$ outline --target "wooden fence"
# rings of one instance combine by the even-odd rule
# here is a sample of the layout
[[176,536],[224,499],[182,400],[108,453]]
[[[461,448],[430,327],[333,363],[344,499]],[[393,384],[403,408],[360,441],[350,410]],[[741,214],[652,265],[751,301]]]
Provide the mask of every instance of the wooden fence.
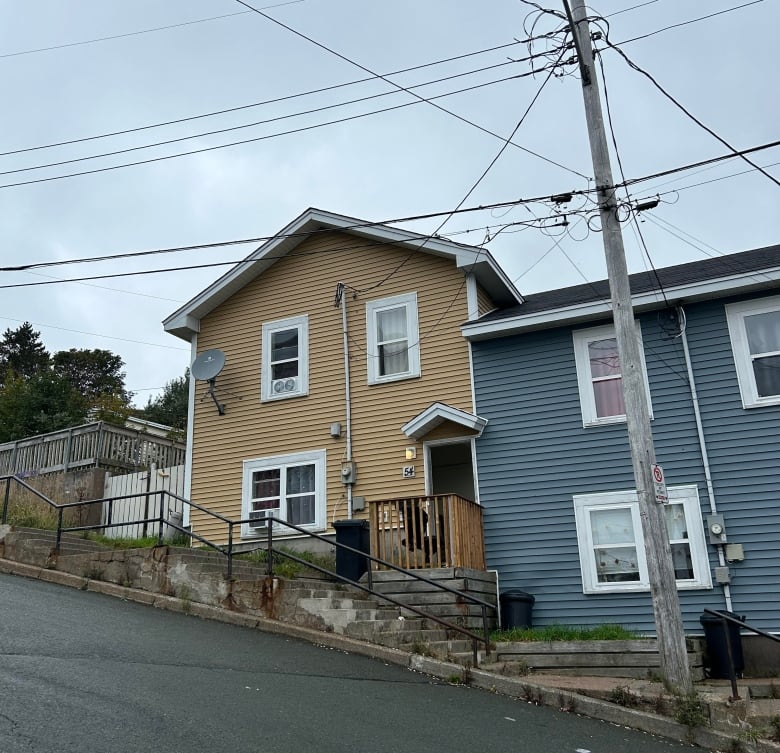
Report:
[[370,502],[370,525],[372,554],[402,568],[413,569],[440,567],[461,567],[485,570],[482,513],[482,508],[474,502],[452,494],[390,499]]

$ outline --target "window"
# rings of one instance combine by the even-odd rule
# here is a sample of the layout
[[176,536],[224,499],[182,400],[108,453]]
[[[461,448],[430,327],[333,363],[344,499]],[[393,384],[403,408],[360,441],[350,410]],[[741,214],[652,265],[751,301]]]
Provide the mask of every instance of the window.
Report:
[[[320,529],[325,528],[325,450],[249,460],[243,462],[243,488],[242,517],[254,522],[242,525],[242,536],[247,537],[266,530],[265,518],[269,516],[275,517],[305,528]],[[291,529],[281,526],[279,533],[295,533]]]
[[379,383],[420,376],[420,361],[417,304],[416,292],[389,298],[368,302],[366,306],[368,354],[368,378],[369,384]]
[[262,400],[267,401],[300,396],[308,394],[308,317],[302,316],[262,324],[262,368],[261,391]]
[[[593,593],[649,590],[650,586],[636,491],[615,492],[574,496],[574,504],[584,593]],[[669,504],[664,506],[666,525],[671,547],[673,565],[678,588],[708,588],[712,586],[697,487],[693,486],[669,487]]]
[[[584,427],[625,421],[625,409],[620,362],[618,354],[614,326],[608,325],[573,332],[574,350],[583,420]],[[641,331],[637,323],[637,335],[640,339],[640,354],[642,359],[649,410],[652,418],[652,410],[643,349],[641,343]]]
[[725,308],[742,400],[744,408],[780,404],[780,296],[728,305]]

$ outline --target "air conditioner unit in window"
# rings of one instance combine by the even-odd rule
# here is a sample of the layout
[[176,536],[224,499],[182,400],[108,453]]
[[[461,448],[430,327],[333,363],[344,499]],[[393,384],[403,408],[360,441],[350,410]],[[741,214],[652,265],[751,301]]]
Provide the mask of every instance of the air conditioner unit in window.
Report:
[[258,511],[250,511],[249,516],[250,521],[248,524],[249,528],[254,529],[265,529],[267,526],[266,519],[268,516],[279,517],[280,510],[277,508]]
[[274,380],[272,383],[272,390],[273,394],[278,395],[288,393],[295,393],[298,389],[298,377],[289,377],[287,378]]

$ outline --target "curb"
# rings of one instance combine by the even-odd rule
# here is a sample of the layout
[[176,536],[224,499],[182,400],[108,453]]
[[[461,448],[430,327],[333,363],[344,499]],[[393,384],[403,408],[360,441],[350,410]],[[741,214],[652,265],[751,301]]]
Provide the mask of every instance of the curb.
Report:
[[426,674],[440,680],[449,681],[456,677],[467,686],[512,697],[520,701],[556,708],[563,712],[574,713],[677,741],[717,751],[733,750],[736,743],[745,750],[757,753],[780,753],[780,744],[762,740],[748,743],[736,737],[708,728],[690,728],[667,717],[621,706],[563,689],[552,688],[527,677],[507,677],[491,673],[483,669],[467,669],[461,665],[402,651],[398,649],[365,643],[339,634],[323,632],[304,627],[168,596],[157,594],[0,558],[0,572],[93,592],[161,609],[307,641],[312,644],[364,656]]

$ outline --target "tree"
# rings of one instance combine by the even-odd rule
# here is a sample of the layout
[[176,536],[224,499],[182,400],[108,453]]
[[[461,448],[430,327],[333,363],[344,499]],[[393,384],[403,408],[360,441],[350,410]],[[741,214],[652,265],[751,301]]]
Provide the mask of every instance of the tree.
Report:
[[33,330],[32,326],[29,322],[25,322],[15,330],[6,329],[0,342],[0,386],[4,385],[9,375],[28,379],[42,371],[48,370],[50,363],[50,356],[40,339],[40,333]]
[[44,371],[27,378],[12,374],[8,378],[0,391],[0,443],[58,430],[83,423],[90,404],[75,390],[67,379],[48,371]]
[[182,433],[186,431],[187,423],[189,388],[189,369],[187,369],[183,377],[174,379],[166,383],[161,393],[154,398],[149,398],[146,407],[138,414],[144,419],[170,426],[178,432]]
[[109,396],[120,404],[129,404],[131,396],[126,390],[124,384],[125,374],[122,370],[124,363],[120,356],[114,354],[107,350],[97,349],[73,349],[56,352],[52,359],[52,368],[55,373],[68,379],[75,389],[81,394],[92,400]]

